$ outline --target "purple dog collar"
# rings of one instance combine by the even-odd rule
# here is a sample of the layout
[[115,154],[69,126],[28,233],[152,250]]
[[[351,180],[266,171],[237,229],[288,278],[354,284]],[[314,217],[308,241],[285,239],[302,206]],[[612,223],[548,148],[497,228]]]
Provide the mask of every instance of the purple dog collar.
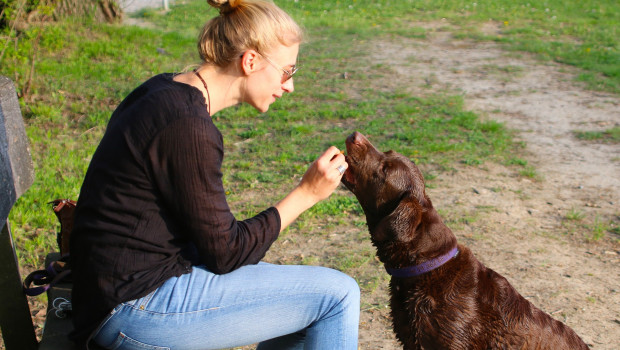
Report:
[[446,254],[425,262],[421,264],[413,266],[401,268],[390,268],[386,267],[386,271],[392,276],[401,278],[412,277],[418,276],[431,271],[441,266],[453,258],[458,255],[459,251],[457,247],[455,247]]

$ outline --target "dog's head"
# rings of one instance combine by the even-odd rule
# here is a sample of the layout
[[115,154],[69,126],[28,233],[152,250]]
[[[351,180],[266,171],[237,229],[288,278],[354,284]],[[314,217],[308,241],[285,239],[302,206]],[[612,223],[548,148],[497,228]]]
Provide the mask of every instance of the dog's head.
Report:
[[[402,241],[408,237],[381,237],[390,233],[376,229],[380,222],[390,216],[402,216],[401,218],[393,217],[389,220],[391,225],[418,225],[424,208],[431,205],[429,200],[425,193],[424,179],[419,169],[410,159],[394,151],[382,152],[376,149],[365,136],[358,132],[354,132],[346,140],[347,155],[346,159],[349,166],[342,179],[343,184],[357,197],[366,215],[368,225],[374,240],[395,239]],[[399,230],[395,228],[394,234],[410,230],[403,228]]]

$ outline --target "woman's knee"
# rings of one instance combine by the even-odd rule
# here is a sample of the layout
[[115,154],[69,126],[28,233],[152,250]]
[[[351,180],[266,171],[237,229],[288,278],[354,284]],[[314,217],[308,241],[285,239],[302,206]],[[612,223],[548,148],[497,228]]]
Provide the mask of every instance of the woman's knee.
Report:
[[322,281],[327,284],[329,289],[334,297],[338,299],[359,305],[360,295],[360,289],[356,280],[350,276],[344,273],[333,269],[323,268],[329,272],[325,274],[330,276],[323,276]]
[[342,288],[344,288],[347,294],[347,296],[353,300],[356,300],[359,305],[360,295],[360,288],[356,280],[350,276],[344,274],[342,274],[346,276],[343,279],[342,284]]

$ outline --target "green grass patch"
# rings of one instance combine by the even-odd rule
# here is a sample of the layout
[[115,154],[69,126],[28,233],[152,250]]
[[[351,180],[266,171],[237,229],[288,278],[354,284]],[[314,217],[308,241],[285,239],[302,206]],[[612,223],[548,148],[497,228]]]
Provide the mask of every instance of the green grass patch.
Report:
[[574,135],[579,139],[588,141],[592,141],[608,143],[620,143],[620,127],[616,127],[603,131],[573,131]]
[[566,221],[567,220],[574,221],[580,221],[584,219],[585,218],[585,214],[581,211],[574,208],[570,210],[569,210],[565,216]]
[[[595,85],[603,85],[613,92],[617,85],[619,4],[613,1],[568,3],[548,1],[549,12],[523,1],[489,1],[476,3],[457,1],[390,1],[386,0],[326,1],[281,0],[277,2],[306,28],[308,38],[300,50],[300,70],[295,79],[295,92],[274,104],[268,113],[260,114],[247,105],[223,110],[213,118],[225,139],[224,182],[232,208],[240,218],[252,215],[277,201],[298,182],[305,169],[331,144],[343,149],[346,136],[354,131],[363,132],[382,150],[394,149],[421,164],[438,164],[436,173],[459,163],[475,166],[491,161],[510,163],[535,176],[535,170],[517,157],[522,146],[513,142],[511,132],[500,123],[481,120],[475,113],[466,110],[461,96],[438,95],[421,97],[398,91],[380,91],[375,84],[378,79],[388,79],[394,74],[393,67],[377,64],[369,58],[378,41],[398,40],[403,37],[424,37],[428,30],[416,23],[444,18],[465,36],[502,42],[512,49],[538,52],[540,56],[581,67]],[[59,197],[76,198],[89,161],[104,131],[111,112],[131,90],[150,77],[161,72],[181,71],[198,61],[195,40],[204,21],[217,14],[203,0],[192,0],[173,6],[170,12],[142,11],[137,16],[154,24],[148,28],[94,23],[89,21],[67,20],[42,27],[33,26],[23,33],[2,32],[0,72],[16,82],[31,144],[36,174],[35,183],[18,202],[10,217],[23,262],[30,266],[40,265],[45,252],[54,248],[54,236],[58,225],[48,202]],[[336,222],[363,215],[352,194],[339,192],[304,214],[295,230],[314,225],[329,216]],[[476,28],[490,19],[506,24],[499,35],[482,35]],[[519,67],[490,67],[486,70],[501,74],[520,74]],[[364,262],[342,257],[336,264],[346,269],[353,268]]]
[[[509,49],[534,53],[542,59],[573,65],[585,71],[577,78],[587,83],[591,88],[616,92],[620,92],[620,25],[620,3],[613,0],[589,0],[568,2],[557,0],[541,2],[521,0],[501,0],[497,1],[479,1],[474,3],[467,1],[420,1],[426,9],[446,18],[463,28],[462,36],[485,40],[493,40],[503,44]],[[481,23],[497,22],[497,29],[493,32],[485,32],[481,30]]]
[[579,239],[583,239],[590,242],[596,242],[606,237],[609,237],[617,241],[620,231],[618,221],[613,219],[609,220],[605,220],[598,216],[599,215],[590,216],[580,210],[573,208],[566,213],[562,221],[562,226],[566,234],[575,236]]
[[[370,40],[383,36],[424,38],[428,30],[416,24],[421,22],[443,20],[457,36],[499,42],[510,50],[531,52],[541,58],[575,66],[583,70],[577,78],[595,89],[620,92],[620,3],[614,0],[589,0],[568,2],[560,0],[548,0],[544,2],[524,0],[471,1],[459,0],[434,1],[430,0],[404,0],[400,1],[378,0],[334,1],[321,0],[312,1],[283,0],[276,3],[285,9],[307,29],[312,42],[327,40],[343,44],[342,39],[347,36],[363,40]],[[195,31],[195,23],[203,22],[206,4],[193,1],[176,7],[166,15],[150,14],[147,19],[153,20],[160,26],[178,33],[191,33]],[[323,52],[333,58],[347,57],[352,52],[331,44],[339,53],[336,57],[334,52]],[[487,23],[497,23],[495,32],[486,32],[480,29]]]

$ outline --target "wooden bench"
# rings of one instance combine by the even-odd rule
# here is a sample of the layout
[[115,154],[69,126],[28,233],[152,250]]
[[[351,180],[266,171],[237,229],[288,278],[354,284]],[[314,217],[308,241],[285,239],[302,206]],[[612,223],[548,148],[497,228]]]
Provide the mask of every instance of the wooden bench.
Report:
[[[34,171],[27,137],[14,84],[6,77],[0,75],[0,226],[2,227],[0,235],[0,287],[0,327],[6,350],[73,350],[75,345],[66,337],[73,328],[70,317],[59,318],[54,309],[54,301],[61,297],[70,300],[71,284],[61,283],[48,290],[48,309],[41,342],[37,340],[26,295],[23,293],[22,284],[23,278],[20,274],[18,261],[8,219],[9,212],[19,197],[32,185],[34,178]],[[52,253],[46,257],[46,266],[54,259],[60,258],[58,253]]]

